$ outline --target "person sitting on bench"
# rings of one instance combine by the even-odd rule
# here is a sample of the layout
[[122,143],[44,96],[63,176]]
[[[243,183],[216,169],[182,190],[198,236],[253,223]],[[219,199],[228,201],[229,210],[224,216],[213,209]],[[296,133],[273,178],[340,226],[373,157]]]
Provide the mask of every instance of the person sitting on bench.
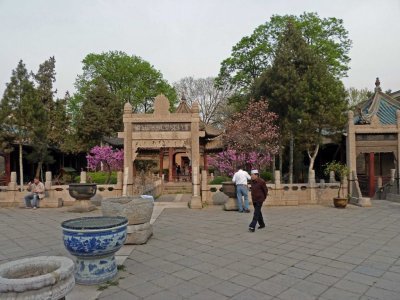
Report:
[[33,183],[29,181],[28,187],[28,191],[30,191],[31,192],[24,197],[26,208],[31,208],[35,209],[38,208],[39,200],[44,198],[44,193],[45,189],[44,184],[40,181],[38,177],[35,177]]

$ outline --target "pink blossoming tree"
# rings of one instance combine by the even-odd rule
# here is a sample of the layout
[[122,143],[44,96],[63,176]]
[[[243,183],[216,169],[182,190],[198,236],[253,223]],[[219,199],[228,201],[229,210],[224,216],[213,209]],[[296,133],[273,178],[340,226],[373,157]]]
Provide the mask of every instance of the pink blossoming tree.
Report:
[[114,149],[110,146],[95,146],[90,150],[89,155],[86,156],[88,164],[87,167],[89,170],[96,171],[100,170],[101,163],[105,167],[108,173],[107,180],[106,178],[106,183],[109,183],[111,176],[111,171],[122,171],[123,167],[124,154],[123,149],[117,150],[119,149]]
[[253,101],[249,103],[245,110],[234,115],[226,124],[226,131],[223,136],[223,141],[226,146],[226,150],[214,156],[210,157],[209,164],[215,167],[221,172],[231,176],[233,175],[238,165],[242,165],[250,168],[265,169],[267,165],[271,160],[273,155],[277,153],[278,149],[278,127],[276,126],[277,116],[276,114],[268,110],[268,103],[265,99],[264,101]]

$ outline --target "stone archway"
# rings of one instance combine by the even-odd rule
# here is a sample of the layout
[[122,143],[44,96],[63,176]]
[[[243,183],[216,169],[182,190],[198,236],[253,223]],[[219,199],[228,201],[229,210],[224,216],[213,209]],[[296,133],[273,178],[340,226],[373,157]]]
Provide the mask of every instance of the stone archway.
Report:
[[[175,148],[184,148],[191,161],[192,183],[192,196],[189,204],[191,208],[202,208],[200,192],[200,183],[199,164],[200,158],[199,139],[201,135],[199,127],[200,120],[198,103],[194,103],[190,112],[184,113],[171,113],[169,110],[169,101],[163,94],[156,97],[154,104],[154,114],[133,114],[132,107],[129,103],[125,103],[123,118],[124,128],[124,132],[119,132],[118,136],[124,139],[124,193],[127,195],[133,195],[133,162],[137,155],[139,148],[154,148],[158,149],[167,148],[171,149]],[[169,152],[171,157],[171,150]]]

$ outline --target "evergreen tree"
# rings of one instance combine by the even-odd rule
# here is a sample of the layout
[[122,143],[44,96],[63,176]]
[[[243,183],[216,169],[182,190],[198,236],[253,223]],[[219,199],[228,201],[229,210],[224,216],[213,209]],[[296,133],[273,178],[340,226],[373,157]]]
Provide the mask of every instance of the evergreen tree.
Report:
[[3,136],[7,136],[18,144],[19,154],[19,170],[21,190],[23,189],[23,153],[22,145],[28,142],[32,134],[33,123],[41,112],[36,109],[41,105],[38,97],[37,97],[33,83],[22,60],[20,60],[16,69],[12,71],[12,75],[9,83],[6,84],[6,89],[3,96],[0,107],[0,114],[2,125]]
[[122,126],[122,112],[114,94],[109,91],[107,85],[103,79],[99,79],[95,83],[93,87],[88,91],[82,105],[80,112],[77,119],[76,128],[76,135],[78,147],[83,151],[87,151],[96,145],[100,144],[105,136],[115,135]]
[[[289,22],[285,31],[279,40],[277,49],[272,66],[266,70],[254,86],[253,93],[256,98],[267,97],[270,101],[271,110],[278,113],[282,138],[281,141],[289,142],[290,153],[289,170],[289,181],[292,182],[293,174],[293,152],[295,139],[299,142],[299,150],[306,150],[310,160],[309,170],[312,170],[315,159],[322,141],[323,134],[336,134],[343,128],[344,112],[346,108],[345,94],[343,84],[332,73],[322,57],[306,43],[300,30],[293,23]],[[280,170],[282,166],[282,157],[280,163]]]
[[[348,36],[348,31],[344,28],[342,19],[332,18],[321,18],[315,13],[305,12],[299,16],[291,15],[273,15],[270,20],[257,27],[251,35],[243,37],[237,44],[232,47],[231,55],[221,63],[220,72],[217,79],[217,84],[223,84],[227,82],[236,87],[238,94],[247,95],[255,81],[273,62],[276,53],[280,38],[285,30],[288,22],[294,23],[301,31],[308,45],[320,55],[328,64],[331,73],[338,78],[346,76],[350,59],[348,55],[352,43]],[[244,100],[240,97],[232,100]]]
[[35,176],[39,176],[43,164],[50,164],[54,162],[54,159],[49,150],[50,142],[49,138],[52,134],[54,129],[55,106],[54,97],[56,91],[53,90],[53,85],[56,79],[55,76],[55,57],[51,57],[41,64],[37,73],[32,75],[35,80],[37,85],[36,92],[40,102],[38,106],[35,110],[37,115],[33,123],[33,130],[32,141],[33,151],[27,157],[27,159],[34,163],[38,163]]
[[282,170],[282,150],[285,143],[289,142],[290,151],[289,172],[289,182],[293,182],[293,158],[294,140],[298,132],[298,121],[300,120],[307,89],[307,84],[305,76],[313,60],[313,53],[303,38],[300,30],[292,22],[288,22],[286,29],[279,39],[272,66],[267,69],[256,82],[253,91],[255,98],[258,99],[265,97],[269,100],[271,110],[279,115],[279,125],[281,138],[280,153],[280,165],[279,169]]
[[49,144],[52,147],[54,147],[66,152],[68,152],[68,145],[67,145],[69,138],[68,138],[71,134],[70,117],[67,112],[67,104],[70,98],[69,92],[67,91],[64,97],[57,99],[54,103],[54,108],[50,120],[50,130],[48,134]]

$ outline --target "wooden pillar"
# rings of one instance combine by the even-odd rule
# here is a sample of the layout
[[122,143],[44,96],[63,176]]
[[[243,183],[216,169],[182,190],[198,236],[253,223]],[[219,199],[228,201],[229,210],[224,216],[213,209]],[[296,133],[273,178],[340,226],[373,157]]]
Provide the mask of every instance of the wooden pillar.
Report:
[[369,196],[372,197],[374,196],[375,192],[375,179],[374,160],[374,152],[370,152],[372,153],[369,153]]
[[168,181],[171,182],[173,181],[173,166],[174,168],[173,163],[173,148],[171,147],[169,147],[169,168]]
[[163,150],[163,148],[160,148],[159,158],[160,160],[159,166],[160,164],[159,176],[162,177],[163,171],[163,157],[164,159],[163,153],[164,155]]
[[204,165],[203,163],[204,166],[204,170],[207,171],[207,175],[208,173],[208,166],[207,155],[205,151],[203,154]]

